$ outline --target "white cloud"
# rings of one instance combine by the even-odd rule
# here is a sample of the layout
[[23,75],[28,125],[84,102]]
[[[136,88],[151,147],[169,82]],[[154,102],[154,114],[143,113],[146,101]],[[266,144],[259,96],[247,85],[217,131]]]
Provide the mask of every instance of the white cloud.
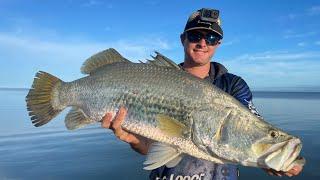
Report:
[[153,0],[149,0],[144,2],[145,3],[148,5],[152,6],[156,6],[161,2]]
[[170,48],[169,44],[163,38],[155,37],[140,37],[138,42],[134,39],[130,40],[120,40],[113,42],[89,42],[91,41],[83,42],[70,42],[52,41],[43,39],[39,39],[32,36],[17,36],[16,34],[0,33],[0,44],[3,48],[10,49],[14,51],[20,50],[20,51],[39,54],[42,53],[65,55],[78,54],[86,55],[84,54],[92,53],[108,48],[112,47],[119,50],[119,51],[123,51],[123,54],[129,56],[128,58],[135,59],[135,60],[144,58],[154,51],[157,50],[166,50]]
[[290,13],[279,18],[278,20],[282,21],[285,20],[295,21],[295,20],[303,18],[310,18],[310,16],[315,16],[320,14],[320,6],[313,6],[304,10],[300,11],[300,13]]
[[99,5],[103,3],[100,1],[94,0],[90,0],[85,2],[81,5],[84,6],[89,7]]
[[112,28],[109,26],[107,26],[103,29],[106,31],[111,31]]
[[[81,4],[81,6],[86,7],[92,7],[104,5],[103,6],[108,9],[112,9],[113,8],[113,4],[108,3],[107,5],[106,1],[94,0],[88,0]],[[76,3],[78,3],[78,1],[73,2]]]
[[296,14],[291,14],[293,13],[289,14],[288,15],[287,17],[291,20],[297,19],[296,18],[300,15]]
[[66,39],[62,41],[63,38],[57,38],[60,40],[52,40],[30,35],[22,35],[0,32],[0,77],[11,77],[9,78],[0,78],[0,87],[29,87],[32,82],[32,78],[35,72],[42,70],[52,73],[67,81],[82,77],[79,69],[84,61],[89,57],[94,54],[105,49],[112,47],[116,49],[125,57],[134,62],[141,60],[149,59],[151,54],[156,50],[162,52],[171,48],[165,39],[158,37],[134,37],[138,39],[119,40],[114,42],[99,42],[79,40],[70,41]]
[[234,39],[226,41],[226,42],[223,41],[221,45],[222,46],[228,46],[233,45],[240,42],[241,41],[237,38],[234,38]]
[[307,45],[307,43],[305,42],[301,42],[297,44],[298,46],[303,47]]
[[[110,47],[117,49],[125,57],[134,61],[148,59],[155,49],[162,52],[172,48],[166,40],[160,37],[146,37],[128,40],[120,40],[112,42],[73,41],[57,41],[31,36],[13,34],[0,32],[0,69],[0,76],[9,76],[5,74],[16,74],[8,80],[4,78],[0,80],[0,86],[15,87],[30,87],[34,73],[39,70],[44,70],[50,72],[67,81],[82,77],[79,70],[85,59],[97,52]],[[320,68],[320,52],[314,51],[295,52],[283,51],[267,51],[265,52],[240,55],[229,60],[222,61],[228,68],[231,72],[241,76],[246,80],[251,87],[280,86],[291,86],[303,84],[311,84],[318,81],[320,76],[319,70]],[[308,72],[308,78],[305,77]]]
[[239,57],[233,58],[237,61],[249,61],[257,63],[266,61],[279,62],[296,60],[307,59],[311,59],[320,58],[320,52],[313,52],[315,51],[306,52],[290,53],[286,51],[266,51],[266,52],[250,54],[246,54],[238,56]]
[[282,37],[286,39],[295,38],[303,38],[313,36],[319,33],[315,32],[317,31],[312,31],[300,33],[295,33],[295,32],[291,30],[287,30],[286,32],[285,30],[285,35]]
[[278,51],[267,51],[269,52],[264,52],[252,54],[246,54],[235,57],[230,60],[226,60],[221,63],[226,65],[231,72],[241,76],[245,79],[250,86],[254,88],[261,87],[290,87],[300,85],[313,85],[314,83],[319,81],[320,75],[319,68],[320,70],[320,53],[315,51],[298,52]]
[[320,13],[320,6],[315,6],[311,7],[311,8],[307,10],[307,14],[310,15],[319,15]]

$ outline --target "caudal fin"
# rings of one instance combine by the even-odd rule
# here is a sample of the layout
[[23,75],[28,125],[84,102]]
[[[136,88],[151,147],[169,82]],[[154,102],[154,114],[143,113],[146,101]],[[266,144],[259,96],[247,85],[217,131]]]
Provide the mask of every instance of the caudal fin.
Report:
[[27,109],[32,122],[36,127],[41,126],[47,123],[62,111],[61,109],[57,109],[53,107],[52,103],[53,97],[54,99],[53,92],[53,91],[57,84],[60,84],[62,81],[58,78],[52,75],[42,71],[39,71],[36,75],[31,89],[30,89],[28,94],[26,97]]

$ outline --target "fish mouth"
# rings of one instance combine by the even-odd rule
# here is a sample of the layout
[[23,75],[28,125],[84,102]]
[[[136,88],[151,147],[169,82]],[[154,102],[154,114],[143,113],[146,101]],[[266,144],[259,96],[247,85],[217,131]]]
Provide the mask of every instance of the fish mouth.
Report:
[[278,171],[285,171],[298,156],[301,150],[302,146],[300,139],[296,138],[293,138],[288,141],[276,144],[270,147],[271,148],[267,151],[271,153],[269,153],[265,154],[265,158],[263,162],[266,166],[267,168],[271,168]]

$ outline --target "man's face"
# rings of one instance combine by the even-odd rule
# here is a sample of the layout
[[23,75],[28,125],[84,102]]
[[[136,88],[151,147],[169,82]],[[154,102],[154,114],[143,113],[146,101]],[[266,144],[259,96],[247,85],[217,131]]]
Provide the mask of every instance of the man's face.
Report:
[[220,40],[213,44],[210,44],[206,42],[205,38],[210,37],[211,37],[210,34],[216,35],[211,31],[199,30],[191,30],[193,31],[188,31],[184,39],[181,39],[184,47],[185,55],[185,60],[187,63],[191,63],[193,65],[200,66],[209,63],[211,59],[214,54],[215,50],[219,45],[220,44]]

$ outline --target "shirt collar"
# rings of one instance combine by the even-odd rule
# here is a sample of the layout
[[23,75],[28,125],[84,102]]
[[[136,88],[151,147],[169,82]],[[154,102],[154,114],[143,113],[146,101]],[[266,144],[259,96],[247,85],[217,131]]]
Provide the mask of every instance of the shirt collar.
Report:
[[[211,62],[210,67],[209,74],[210,75],[204,78],[206,80],[210,80],[212,82],[214,81],[222,75],[228,72],[228,70],[221,64],[217,62]],[[179,66],[183,67],[183,64],[185,63],[180,63]]]

